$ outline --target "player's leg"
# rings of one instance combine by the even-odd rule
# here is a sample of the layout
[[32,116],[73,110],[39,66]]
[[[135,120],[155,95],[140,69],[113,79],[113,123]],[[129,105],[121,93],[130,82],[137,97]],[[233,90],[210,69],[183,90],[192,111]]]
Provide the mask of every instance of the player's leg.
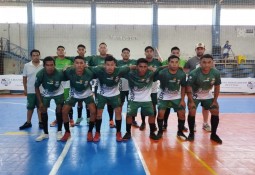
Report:
[[107,101],[106,97],[103,96],[99,94],[97,94],[96,100],[97,110],[96,125],[96,133],[93,139],[94,142],[98,142],[100,139],[100,133],[102,121],[102,116],[104,107],[107,102]]
[[205,110],[205,109],[206,108],[202,107],[203,122],[202,130],[203,129],[208,132],[211,132],[211,128],[209,124],[208,125],[209,114],[209,110]]
[[132,120],[132,116],[136,116],[138,109],[140,106],[139,104],[141,103],[139,102],[128,101],[127,109],[126,122],[126,132],[122,139],[123,141],[128,140],[131,138],[131,130]]
[[[193,100],[195,104],[195,106],[189,107],[188,118],[188,124],[190,132],[188,138],[189,141],[194,141],[194,130],[195,122],[195,118],[197,107],[200,102],[199,100],[193,99]],[[189,105],[189,102],[188,103]]]
[[94,127],[96,119],[96,105],[95,105],[93,97],[92,96],[85,99],[87,100],[85,101],[86,105],[88,108],[90,112],[89,130],[88,131],[87,137],[87,141],[93,141],[93,136],[92,131]]

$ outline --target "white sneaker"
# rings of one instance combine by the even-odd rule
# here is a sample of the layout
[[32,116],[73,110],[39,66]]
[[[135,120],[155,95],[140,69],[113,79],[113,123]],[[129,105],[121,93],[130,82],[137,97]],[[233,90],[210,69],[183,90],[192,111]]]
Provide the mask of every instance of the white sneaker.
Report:
[[48,139],[49,137],[49,135],[47,134],[42,133],[41,135],[36,138],[36,141],[39,142],[45,139]]
[[208,123],[204,123],[202,128],[206,131],[209,132],[211,132],[211,128]]
[[194,125],[194,132],[196,132],[196,122]]
[[62,131],[58,131],[57,134],[57,141],[60,141],[63,136],[62,135]]

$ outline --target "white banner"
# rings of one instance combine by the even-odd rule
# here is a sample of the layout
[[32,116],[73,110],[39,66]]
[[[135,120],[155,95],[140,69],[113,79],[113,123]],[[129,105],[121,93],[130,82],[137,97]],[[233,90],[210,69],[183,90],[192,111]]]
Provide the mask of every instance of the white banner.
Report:
[[[223,93],[233,92],[236,93],[255,93],[255,78],[221,78],[222,83],[221,86],[220,92]],[[0,75],[0,90],[24,90],[23,85],[23,76],[21,75]]]
[[0,90],[24,90],[23,85],[23,75],[0,75]]
[[221,78],[222,83],[221,85],[220,92],[228,92],[251,93],[255,93],[255,78]]

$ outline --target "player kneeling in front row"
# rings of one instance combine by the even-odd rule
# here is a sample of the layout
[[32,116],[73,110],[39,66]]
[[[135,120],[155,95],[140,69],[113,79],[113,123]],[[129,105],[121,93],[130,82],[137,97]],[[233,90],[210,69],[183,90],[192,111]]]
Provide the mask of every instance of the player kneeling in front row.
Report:
[[[56,69],[55,66],[55,60],[51,57],[46,57],[43,61],[43,66],[45,67],[36,74],[35,89],[36,95],[38,99],[40,112],[42,113],[41,118],[42,116],[43,127],[44,133],[40,135],[40,136],[36,138],[36,141],[41,141],[49,138],[48,133],[48,115],[47,110],[50,106],[50,102],[53,98],[55,102],[57,107],[56,110],[57,121],[58,125],[57,140],[60,140],[62,137],[62,122],[63,124],[62,115],[62,106],[64,102],[64,90],[60,82],[65,81],[64,76],[62,71]],[[39,88],[41,84],[44,90],[41,94]]]
[[74,107],[77,102],[82,102],[84,101],[88,107],[90,112],[90,117],[89,128],[87,137],[87,141],[93,141],[93,137],[92,132],[94,126],[96,114],[96,107],[94,101],[93,94],[91,88],[90,82],[94,77],[94,75],[89,69],[85,68],[86,66],[85,62],[83,57],[77,55],[74,59],[74,67],[68,67],[65,71],[64,69],[64,73],[66,80],[70,80],[70,84],[71,92],[69,97],[66,101],[62,111],[63,115],[64,126],[66,131],[64,135],[61,140],[62,141],[67,141],[70,137],[71,136],[69,126],[69,119],[68,114],[72,107]]
[[[195,121],[196,109],[199,103],[207,110],[209,110],[211,114],[211,140],[212,140],[220,144],[223,142],[216,133],[219,122],[219,106],[217,100],[219,95],[221,82],[220,73],[217,69],[213,68],[213,57],[208,54],[204,54],[200,59],[200,67],[190,72],[188,79],[187,89],[189,114],[188,117],[188,123],[190,131],[188,138],[189,142],[194,140],[194,127]],[[214,96],[211,90],[214,85]]]
[[186,75],[184,71],[180,68],[179,67],[179,57],[173,55],[168,58],[168,68],[166,68],[161,71],[154,77],[154,81],[159,80],[160,82],[160,87],[158,101],[159,99],[158,106],[158,118],[157,120],[159,129],[158,133],[158,137],[162,139],[163,131],[163,122],[164,116],[166,109],[171,108],[173,108],[176,113],[177,111],[178,121],[178,128],[177,137],[178,137],[183,140],[185,140],[188,138],[183,134],[185,119],[185,107],[186,105],[184,100],[185,96],[186,80]]

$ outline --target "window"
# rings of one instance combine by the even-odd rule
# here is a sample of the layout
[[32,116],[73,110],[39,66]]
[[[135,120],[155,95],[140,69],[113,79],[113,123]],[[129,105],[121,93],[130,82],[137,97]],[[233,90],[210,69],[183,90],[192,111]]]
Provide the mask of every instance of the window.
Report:
[[0,23],[27,23],[27,8],[25,7],[16,7],[4,6],[0,6]]
[[192,8],[159,8],[158,11],[158,24],[161,25],[212,25],[212,9]]
[[151,25],[152,23],[152,9],[150,8],[97,8],[97,24],[115,24],[134,25]]
[[255,13],[255,9],[221,9],[221,25],[255,25],[255,19],[254,21]]

